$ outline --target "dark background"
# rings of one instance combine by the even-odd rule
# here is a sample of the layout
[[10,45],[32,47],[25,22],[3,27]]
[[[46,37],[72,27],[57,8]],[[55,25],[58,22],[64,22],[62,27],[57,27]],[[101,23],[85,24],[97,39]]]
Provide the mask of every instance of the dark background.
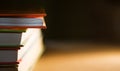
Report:
[[80,40],[84,39],[91,40],[98,40],[115,41],[119,41],[120,37],[120,24],[119,26],[120,20],[119,22],[120,16],[120,9],[119,4],[120,6],[120,1],[114,0],[73,0],[51,0],[49,1],[43,2],[45,8],[47,13],[46,22],[48,28],[45,30],[43,30],[44,36],[46,40],[52,39],[62,40],[60,39]]
[[118,0],[73,0],[75,1],[71,0],[0,0],[0,10],[13,10],[34,11],[32,12],[36,11],[39,12],[40,8],[45,8],[47,15],[45,18],[46,22],[48,28],[45,30],[43,30],[43,33],[45,40],[65,40],[69,39],[72,40],[80,40],[84,39],[91,40],[106,40],[110,41],[115,40],[119,40],[120,38],[120,17],[120,1]]
[[40,9],[43,5],[42,1],[43,2],[42,0],[0,0],[0,10],[10,10],[8,11],[13,10],[24,10],[25,11],[30,10],[28,11],[32,10],[35,11]]

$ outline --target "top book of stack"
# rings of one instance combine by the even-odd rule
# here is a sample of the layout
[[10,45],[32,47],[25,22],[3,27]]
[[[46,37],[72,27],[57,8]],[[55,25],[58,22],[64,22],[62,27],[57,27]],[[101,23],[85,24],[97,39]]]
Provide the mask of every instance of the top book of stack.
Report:
[[42,1],[40,0],[0,0],[0,14],[6,14],[4,13],[9,14],[39,14],[42,13],[40,14],[44,13],[45,13],[45,12],[42,5],[43,5]]
[[19,29],[34,28],[42,28],[42,29],[46,28],[46,27],[45,23],[44,18],[46,15],[44,8],[42,6],[41,0],[0,0],[0,29],[16,29],[17,27],[17,29],[21,28]]

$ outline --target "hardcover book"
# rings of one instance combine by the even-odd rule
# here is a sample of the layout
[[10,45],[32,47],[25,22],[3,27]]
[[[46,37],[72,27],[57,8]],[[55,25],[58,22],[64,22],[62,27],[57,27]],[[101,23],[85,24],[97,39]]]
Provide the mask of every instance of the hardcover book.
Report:
[[0,28],[3,28],[1,29],[6,28],[22,28],[20,29],[25,28],[23,29],[28,28],[45,28],[46,27],[43,22],[44,21],[43,18],[39,17],[40,18],[0,18]]
[[[31,9],[33,2],[26,4],[29,0],[25,1],[27,0],[22,1],[24,0],[15,1],[17,0],[3,0],[1,1],[0,2],[0,7],[1,9],[0,12],[0,71],[32,71],[35,65],[35,64],[39,58],[41,56],[44,49],[42,48],[44,47],[42,41],[42,34],[40,29],[44,29],[46,28],[45,19],[44,21],[44,16],[46,16],[46,15],[43,9],[39,9],[37,8],[33,11],[32,7]],[[25,9],[23,9],[20,7],[25,5],[23,4],[27,5],[23,8]],[[1,8],[1,5],[2,6],[4,6],[5,4],[6,6]],[[12,7],[15,5],[17,7]],[[22,5],[20,2],[22,2],[23,1]],[[32,0],[35,1],[36,3],[36,0]],[[11,7],[7,7],[8,6],[10,6]],[[30,9],[27,9],[28,8]]]
[[8,47],[6,46],[11,47],[12,46],[13,47],[21,45],[20,43],[21,43],[22,32],[16,33],[12,33],[8,32],[10,33],[3,32],[1,33],[0,34],[0,47]]
[[18,71],[17,67],[2,67],[1,66],[0,71]]
[[5,48],[1,49],[0,50],[0,64],[3,63],[10,63],[14,62],[12,63],[17,62],[18,52],[18,50],[19,48],[12,49],[10,48],[5,49],[7,48],[3,49]]

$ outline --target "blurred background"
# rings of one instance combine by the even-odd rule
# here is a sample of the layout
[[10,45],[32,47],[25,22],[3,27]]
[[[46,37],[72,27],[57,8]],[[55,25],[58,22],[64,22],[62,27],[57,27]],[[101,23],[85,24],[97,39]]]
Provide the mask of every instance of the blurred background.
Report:
[[62,0],[59,1],[54,0],[43,2],[46,4],[44,4],[46,9],[47,15],[46,20],[48,28],[44,33],[45,39],[70,39],[77,40],[86,39],[93,40],[97,39],[112,40],[116,40],[120,38],[119,36],[120,34],[119,29],[120,7],[120,2],[115,0],[90,0],[92,1],[86,0],[81,1],[77,0],[74,1]]
[[120,44],[119,46],[120,40],[120,1],[116,0],[67,0],[49,0],[47,1],[42,1],[44,6],[46,10],[47,16],[45,17],[47,26],[47,30],[42,30],[43,32],[45,48],[45,51],[37,66],[36,67],[35,71],[120,71],[120,67],[119,69],[120,63]]

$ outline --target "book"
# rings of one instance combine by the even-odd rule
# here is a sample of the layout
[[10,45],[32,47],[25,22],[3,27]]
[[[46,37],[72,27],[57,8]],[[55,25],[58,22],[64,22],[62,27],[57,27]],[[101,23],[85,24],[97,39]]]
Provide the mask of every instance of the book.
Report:
[[19,11],[12,10],[6,11],[8,10],[0,10],[0,42],[0,71],[32,71],[33,67],[34,69],[35,64],[40,56],[41,56],[43,51],[44,51],[43,47],[42,38],[42,34],[40,29],[44,29],[46,28],[45,19],[44,21],[44,16],[46,16],[45,12],[41,10],[40,14],[32,13],[29,10],[29,14],[27,11],[23,11],[23,13],[20,9]]
[[46,13],[40,14],[42,13],[38,14],[27,14],[29,13],[25,14],[9,14],[11,13],[7,14],[3,14],[5,13],[1,14],[0,12],[0,17],[2,18],[6,17],[7,18],[12,18],[10,17],[15,18],[31,18],[44,17],[46,16]]
[[20,44],[21,42],[22,32],[17,31],[19,32],[11,32],[11,34],[9,30],[9,32],[1,32],[0,35],[0,47],[8,47],[6,46],[10,47],[14,47],[22,45]]
[[13,28],[11,29],[0,29],[0,33],[18,33],[25,32],[27,30],[25,29]]
[[18,71],[18,64],[0,64],[0,71]]
[[17,62],[18,53],[19,47],[18,48],[14,48],[14,49],[9,48],[5,49],[7,48],[3,49],[5,48],[1,49],[0,50],[0,64],[8,63],[12,63]]
[[18,68],[16,67],[2,67],[1,66],[0,71],[18,71]]
[[[19,55],[18,53],[18,61],[20,61],[19,65],[18,66],[18,70],[21,71],[32,71],[33,67],[34,69],[35,64],[38,60],[39,58],[42,54],[44,50],[43,46],[44,47],[42,40],[42,34],[40,29],[36,28],[31,28],[27,29],[26,33],[24,33],[21,41],[21,42],[24,41],[23,44],[24,44],[24,48],[23,46],[20,50],[18,50]],[[27,40],[23,40],[28,36],[29,36]]]
[[[42,40],[42,34],[40,29],[38,28],[29,28],[25,30],[27,31],[23,33],[21,39],[21,44],[24,45],[24,46],[20,48],[16,46],[16,48],[11,46],[12,47],[1,47],[0,45],[0,68],[1,66],[0,71],[4,70],[3,71],[11,70],[9,71],[15,71],[13,70],[18,71],[30,71],[30,70],[32,71],[35,65],[35,64],[39,58],[42,54],[44,50],[43,46],[44,47]],[[16,67],[13,67],[14,66]]]
[[43,22],[44,20],[44,19],[40,17],[38,18],[0,18],[0,28],[3,28],[1,29],[6,28],[22,28],[20,29],[25,28],[46,28],[46,27]]
[[19,14],[15,13],[11,13],[13,14],[9,13],[6,14],[6,13],[1,14],[0,12],[0,17],[2,18],[6,17],[9,18],[13,17],[11,18],[31,18],[44,17],[46,16],[46,13],[41,13],[37,14],[31,13],[33,14],[26,13],[28,14],[23,14],[17,13]]

